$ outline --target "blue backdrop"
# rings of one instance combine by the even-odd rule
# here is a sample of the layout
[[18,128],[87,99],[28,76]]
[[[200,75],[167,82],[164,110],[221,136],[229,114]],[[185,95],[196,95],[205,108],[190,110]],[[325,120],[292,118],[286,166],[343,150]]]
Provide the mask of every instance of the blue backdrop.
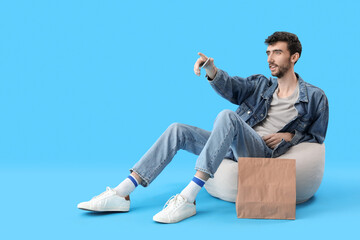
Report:
[[[118,174],[111,184],[115,184],[127,175],[129,169],[145,152],[167,127],[171,123],[180,122],[211,130],[216,115],[223,109],[237,108],[216,94],[203,76],[197,77],[193,72],[193,65],[198,57],[197,51],[215,58],[215,65],[231,74],[244,77],[260,73],[270,77],[264,40],[275,31],[289,31],[297,34],[303,46],[303,53],[295,68],[304,80],[323,89],[328,96],[330,109],[330,118],[326,142],[326,169],[333,177],[341,170],[349,181],[360,183],[357,174],[359,168],[357,139],[359,135],[357,97],[360,85],[358,78],[360,28],[359,3],[355,1],[200,1],[20,1],[0,1],[0,166],[3,173],[2,188],[7,190],[12,183],[23,189],[29,172],[61,170],[68,172],[74,171],[74,180],[78,171],[116,169]],[[176,168],[187,167],[186,182],[194,172],[192,168],[197,157],[186,153],[178,153]],[[83,192],[80,199],[73,199],[74,203],[100,191],[91,192]],[[33,188],[38,182],[46,182],[46,177],[27,186]],[[106,181],[97,181],[102,190]],[[359,200],[360,195],[358,190],[354,198]],[[62,194],[68,194],[67,189]]]

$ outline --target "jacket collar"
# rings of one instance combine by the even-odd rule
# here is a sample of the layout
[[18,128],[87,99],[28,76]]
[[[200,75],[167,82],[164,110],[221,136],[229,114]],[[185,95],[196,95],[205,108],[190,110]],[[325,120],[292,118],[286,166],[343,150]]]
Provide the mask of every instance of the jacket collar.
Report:
[[308,94],[306,86],[306,82],[298,75],[300,74],[295,73],[296,77],[297,76],[299,84],[299,100],[298,98],[297,102],[301,101],[302,102],[308,102]]
[[[299,97],[297,101],[295,102],[298,103],[299,101],[304,102],[308,102],[308,96],[306,86],[306,82],[298,75],[300,74],[295,73],[296,76],[298,80],[299,86]],[[266,99],[271,99],[274,93],[278,86],[277,78],[270,78],[271,85],[262,95],[263,98]]]

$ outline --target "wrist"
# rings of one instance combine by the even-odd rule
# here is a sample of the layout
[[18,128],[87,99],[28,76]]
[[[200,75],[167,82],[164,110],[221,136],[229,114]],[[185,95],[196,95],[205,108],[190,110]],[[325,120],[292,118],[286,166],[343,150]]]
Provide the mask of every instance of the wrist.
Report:
[[289,142],[293,139],[294,135],[293,133],[288,132],[287,134],[286,132],[286,137],[287,137],[286,141]]
[[214,65],[210,67],[205,69],[206,71],[206,75],[209,80],[213,80],[215,77],[217,73],[217,69]]

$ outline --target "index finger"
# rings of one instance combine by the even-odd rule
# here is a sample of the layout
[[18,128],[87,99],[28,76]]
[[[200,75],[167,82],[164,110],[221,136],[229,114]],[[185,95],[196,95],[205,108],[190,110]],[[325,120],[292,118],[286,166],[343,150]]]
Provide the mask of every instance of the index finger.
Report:
[[205,58],[202,60],[206,60],[209,58],[207,56],[200,52],[198,52],[198,55],[203,58]]

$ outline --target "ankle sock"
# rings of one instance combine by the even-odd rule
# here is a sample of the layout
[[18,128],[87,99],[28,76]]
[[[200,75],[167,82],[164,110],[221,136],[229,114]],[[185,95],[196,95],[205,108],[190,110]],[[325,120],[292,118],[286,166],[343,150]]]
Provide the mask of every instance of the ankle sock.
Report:
[[116,187],[114,189],[119,196],[124,197],[128,196],[131,192],[133,192],[138,185],[138,183],[136,179],[131,175],[130,174],[127,178]]
[[192,202],[194,202],[197,195],[205,183],[206,181],[198,177],[194,176],[190,183],[184,188],[180,194],[182,196],[186,198],[188,202],[194,203]]

